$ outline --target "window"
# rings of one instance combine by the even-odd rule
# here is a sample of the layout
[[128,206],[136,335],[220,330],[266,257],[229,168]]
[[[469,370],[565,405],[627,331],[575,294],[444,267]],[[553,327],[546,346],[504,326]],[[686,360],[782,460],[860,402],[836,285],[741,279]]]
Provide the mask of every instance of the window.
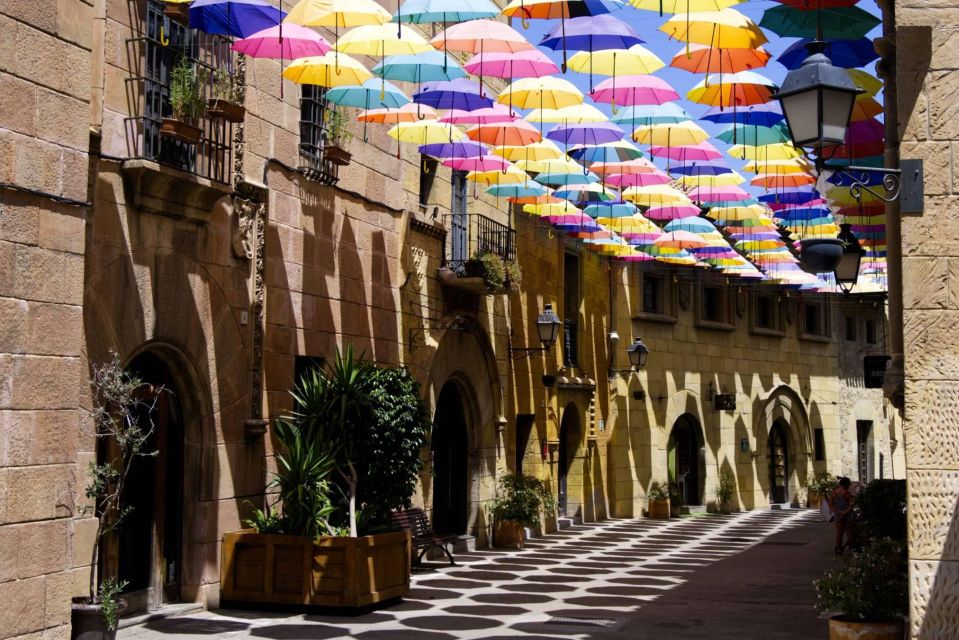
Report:
[[825,461],[825,451],[824,428],[814,428],[814,461]]
[[[202,79],[221,69],[232,74],[234,69],[230,41],[223,37],[209,35],[184,26],[164,17],[164,3],[159,0],[149,0],[146,4],[146,30],[128,44],[141,48],[144,62],[134,65],[136,77],[130,79],[143,85],[143,108],[134,119],[136,125],[127,130],[138,132],[138,137],[131,145],[137,156],[147,158],[182,171],[199,175],[221,183],[229,183],[232,173],[232,124],[223,119],[203,118],[196,124],[203,130],[198,144],[183,142],[161,133],[163,119],[172,116],[170,97],[171,74],[176,65],[186,58]],[[200,84],[208,88],[209,83]]]
[[302,84],[301,88],[300,113],[300,142],[299,147],[301,155],[312,163],[318,163],[322,161],[323,151],[327,138],[325,128],[327,110],[330,106],[325,97],[326,89],[316,85]]
[[816,301],[802,301],[802,321],[801,332],[804,337],[828,338],[828,319],[826,313],[827,307],[825,303]]
[[763,333],[783,334],[781,302],[778,294],[764,293],[757,293],[753,299],[753,314],[752,312],[753,323],[752,330]]
[[701,286],[699,292],[698,326],[709,328],[730,329],[734,328],[730,311],[729,289],[721,284],[707,283]]
[[563,320],[564,330],[563,357],[565,367],[578,367],[578,322],[580,307],[580,274],[579,257],[574,254],[566,253],[564,260],[564,315]]
[[425,154],[421,154],[420,166],[419,203],[422,208],[428,207],[438,165],[438,160]]
[[466,172],[462,171],[452,171],[451,176],[451,207],[449,241],[449,260],[452,264],[454,269],[459,268],[470,258],[469,247],[467,208],[468,198]]
[[857,318],[852,315],[847,315],[845,318],[845,340],[854,342],[857,341]]
[[641,272],[641,290],[642,298],[641,309],[643,313],[654,314],[667,314],[667,277],[663,274],[655,274],[647,272]]
[[865,322],[865,338],[867,344],[873,344],[877,342],[876,321],[868,318]]

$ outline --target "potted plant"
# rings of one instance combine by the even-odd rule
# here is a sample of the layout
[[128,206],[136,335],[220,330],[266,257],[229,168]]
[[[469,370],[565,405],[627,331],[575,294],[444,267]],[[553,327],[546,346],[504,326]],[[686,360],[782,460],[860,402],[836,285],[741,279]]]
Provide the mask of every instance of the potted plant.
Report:
[[410,590],[411,539],[408,531],[389,531],[390,510],[408,508],[422,464],[420,453],[430,428],[429,414],[419,397],[419,386],[405,369],[381,369],[361,358],[355,358],[350,346],[326,369],[313,369],[301,379],[293,393],[299,409],[273,426],[278,443],[277,503],[256,511],[245,523],[250,529],[224,535],[221,588],[223,601],[348,607],[360,607],[400,597]]
[[654,482],[647,493],[648,503],[647,512],[647,516],[652,519],[668,520],[670,517],[670,499],[668,489],[664,488],[662,484],[658,482]]
[[324,113],[326,136],[326,143],[324,147],[324,157],[332,163],[339,166],[348,165],[351,161],[351,154],[345,150],[344,145],[353,139],[353,135],[349,128],[349,120],[341,110],[335,107],[328,107]]
[[525,527],[540,527],[540,512],[552,513],[554,505],[553,498],[543,481],[532,477],[518,474],[509,474],[501,478],[499,491],[490,508],[490,514],[494,529],[494,545],[500,547],[522,549],[526,541]]
[[522,269],[516,260],[504,260],[505,282],[505,288],[509,291],[518,291],[522,288],[523,278]]
[[185,26],[189,26],[189,10],[190,0],[166,0],[164,3],[164,15],[176,22]]
[[716,493],[718,510],[723,514],[729,514],[732,510],[731,500],[736,490],[736,480],[731,470],[725,467],[720,469],[719,474],[719,482]]
[[124,489],[131,469],[137,458],[157,455],[149,446],[153,425],[150,419],[162,389],[147,385],[123,369],[116,353],[112,360],[104,364],[93,366],[91,384],[93,402],[90,417],[92,435],[102,441],[101,451],[106,452],[101,462],[91,461],[88,468],[88,478],[84,493],[86,501],[79,509],[80,514],[97,516],[97,526],[92,547],[88,595],[72,598],[71,615],[71,640],[111,640],[115,637],[119,617],[127,605],[120,596],[127,584],[113,576],[100,576],[98,558],[102,539],[120,529],[133,508],[123,503]]
[[872,640],[901,640],[904,632],[903,616],[908,612],[908,587],[906,557],[903,542],[883,538],[846,557],[842,566],[828,572],[815,583],[818,594],[817,608],[825,612],[837,612],[829,620],[829,640],[849,640],[868,637]]
[[212,97],[208,100],[207,113],[210,117],[218,118],[235,123],[243,122],[245,115],[245,109],[242,102],[241,88],[236,77],[224,69],[218,69],[213,73],[212,84]]
[[478,274],[484,279],[486,286],[488,292],[493,293],[498,292],[503,290],[506,284],[507,274],[505,265],[503,259],[496,253],[489,251],[477,252],[473,257],[473,261],[477,264]]
[[820,472],[814,476],[812,480],[808,483],[808,506],[811,508],[820,508],[821,502],[824,498],[828,500],[831,494],[838,486],[838,479],[827,472]]
[[670,482],[669,485],[670,511],[670,517],[680,517],[684,503],[684,497],[677,483]]
[[161,134],[189,144],[197,144],[202,136],[202,131],[197,125],[207,106],[201,97],[199,77],[193,63],[186,57],[182,55],[171,72],[170,99],[172,113],[171,117],[163,117],[161,128]]

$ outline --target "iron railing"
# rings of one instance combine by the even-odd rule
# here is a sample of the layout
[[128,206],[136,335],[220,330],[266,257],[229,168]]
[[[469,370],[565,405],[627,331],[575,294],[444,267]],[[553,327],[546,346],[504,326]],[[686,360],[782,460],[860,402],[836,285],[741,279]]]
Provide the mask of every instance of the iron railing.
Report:
[[443,265],[460,275],[481,275],[475,272],[476,257],[486,253],[494,253],[504,260],[512,262],[516,260],[515,237],[515,229],[480,214],[446,214],[443,219],[448,229],[444,251]]
[[300,168],[307,179],[332,186],[338,182],[338,166],[329,160],[325,152],[326,147],[330,142],[330,136],[327,125],[333,105],[326,99],[326,88],[314,85],[301,85],[300,141],[299,145],[300,159]]
[[204,133],[195,146],[160,134],[163,117],[171,117],[170,88],[171,72],[182,56],[194,64],[200,76],[208,79],[203,88],[205,98],[212,97],[212,79],[214,71],[222,69],[233,75],[235,68],[230,39],[201,32],[179,24],[164,15],[164,3],[159,0],[147,0],[145,20],[140,22],[137,36],[126,41],[131,59],[131,73],[127,79],[128,94],[131,98],[131,115],[126,118],[127,144],[132,156],[147,159],[224,184],[231,182],[233,124],[223,119],[205,117],[198,123]]

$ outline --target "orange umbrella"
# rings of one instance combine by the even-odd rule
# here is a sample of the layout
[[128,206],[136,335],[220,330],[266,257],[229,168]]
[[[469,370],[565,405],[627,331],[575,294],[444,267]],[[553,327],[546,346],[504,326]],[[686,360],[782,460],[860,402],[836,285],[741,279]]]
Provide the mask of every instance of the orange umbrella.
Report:
[[691,43],[688,48],[681,51],[672,59],[670,66],[688,71],[692,73],[731,73],[765,67],[772,56],[762,47],[754,48],[726,48],[722,49],[712,48],[706,45]]
[[467,130],[466,135],[472,140],[485,143],[492,146],[523,146],[540,141],[542,136],[539,130],[529,123],[523,120],[517,120],[512,122],[506,122],[482,124],[477,125]]
[[425,119],[435,119],[437,115],[434,109],[426,105],[422,105],[414,103],[409,103],[397,108],[392,108],[370,109],[362,112],[357,118],[358,121],[363,122],[382,124],[396,124],[402,122],[413,122]]
[[779,175],[765,174],[754,177],[750,182],[751,185],[769,188],[796,187],[813,184],[817,181],[812,175],[797,173],[795,174]]
[[858,96],[854,104],[851,119],[852,122],[867,120],[875,117],[883,112],[883,106],[866,92]]

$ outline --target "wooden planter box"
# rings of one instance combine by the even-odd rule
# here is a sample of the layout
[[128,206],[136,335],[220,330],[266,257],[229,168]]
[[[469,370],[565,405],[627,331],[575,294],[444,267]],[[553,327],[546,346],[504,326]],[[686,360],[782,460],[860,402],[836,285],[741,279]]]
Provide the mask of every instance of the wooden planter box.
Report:
[[189,25],[189,3],[165,3],[164,9],[164,13],[168,18],[185,26]]
[[200,141],[202,134],[202,130],[198,127],[186,122],[172,118],[163,118],[160,133],[164,135],[188,144],[196,144]]
[[244,121],[245,115],[245,107],[241,105],[225,100],[217,99],[209,99],[208,104],[207,113],[210,117],[222,119],[234,123],[240,123]]
[[351,154],[342,148],[336,145],[329,144],[324,147],[324,158],[328,160],[335,165],[342,166],[350,164],[351,160]]
[[841,616],[829,618],[829,640],[901,640],[904,635],[904,620],[898,620],[871,622],[845,619]]
[[508,520],[503,520],[496,523],[494,535],[494,545],[499,548],[522,549],[524,547],[526,538],[524,525],[518,521]]
[[275,534],[260,534],[248,530],[224,534],[221,564],[221,598],[224,602],[304,605],[357,608],[404,596],[409,592],[411,565],[411,539],[408,530],[355,538],[343,537],[324,537],[312,540],[298,536]]
[[654,500],[650,499],[648,502],[648,516],[651,519],[666,520],[670,519],[670,500]]

